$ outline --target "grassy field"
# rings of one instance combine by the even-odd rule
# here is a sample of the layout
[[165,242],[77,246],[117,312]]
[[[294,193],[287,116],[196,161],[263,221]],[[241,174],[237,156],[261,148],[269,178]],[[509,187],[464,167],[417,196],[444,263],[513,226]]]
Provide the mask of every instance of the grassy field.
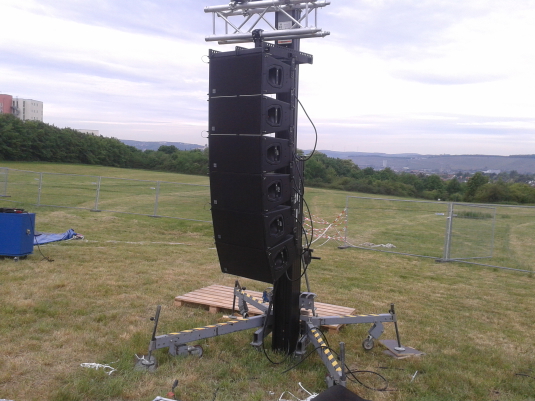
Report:
[[[185,401],[208,400],[277,400],[286,389],[304,400],[306,394],[299,391],[298,381],[310,391],[322,392],[326,387],[323,381],[326,371],[314,353],[295,369],[283,373],[298,361],[291,359],[275,366],[250,346],[252,331],[198,342],[204,347],[204,357],[172,358],[163,350],[156,352],[160,367],[153,373],[134,371],[135,354],[146,354],[153,325],[150,319],[158,305],[162,305],[158,334],[207,325],[222,320],[222,314],[214,315],[201,308],[174,307],[174,297],[211,284],[232,285],[235,278],[220,273],[210,224],[173,219],[73,209],[32,206],[33,200],[16,205],[36,213],[36,230],[47,232],[62,232],[72,228],[86,239],[44,245],[23,261],[0,260],[0,325],[2,366],[0,370],[0,398],[16,400],[151,400],[168,392],[174,380],[178,379],[177,398]],[[309,272],[312,291],[318,294],[318,301],[353,307],[360,313],[387,313],[390,303],[395,303],[403,343],[426,353],[423,357],[395,360],[385,355],[381,345],[366,353],[360,345],[370,327],[366,325],[347,326],[337,334],[326,334],[334,350],[340,341],[346,342],[346,360],[351,369],[376,371],[388,380],[388,391],[376,392],[354,382],[347,385],[352,391],[369,400],[457,400],[506,401],[535,400],[535,308],[533,275],[454,263],[440,264],[432,260],[353,249],[340,250],[333,241],[316,248],[315,255],[322,258],[311,265]],[[0,167],[36,171],[207,184],[207,178],[141,171],[55,164],[0,163]],[[308,189],[305,196],[316,218],[331,221],[344,209],[347,192]],[[118,370],[111,374],[79,366],[91,362],[109,364]],[[369,387],[384,385],[374,374],[362,373],[356,377]],[[263,290],[266,284],[242,279],[249,289]],[[384,339],[395,339],[393,325],[385,325]],[[529,238],[535,237],[529,223],[518,229]],[[511,220],[511,235],[518,236],[516,223]],[[11,207],[13,203],[0,199],[0,207]],[[138,202],[132,195],[122,202]],[[283,359],[270,353],[271,359]]]

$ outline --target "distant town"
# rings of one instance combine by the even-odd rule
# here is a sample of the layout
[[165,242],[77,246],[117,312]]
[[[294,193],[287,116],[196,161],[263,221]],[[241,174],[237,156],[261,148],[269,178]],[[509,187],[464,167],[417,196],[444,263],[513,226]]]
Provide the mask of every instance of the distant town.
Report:
[[401,154],[370,153],[325,151],[319,150],[332,158],[350,159],[361,168],[371,167],[378,171],[387,167],[397,172],[403,172],[446,175],[460,172],[471,173],[482,172],[486,174],[498,174],[502,172],[516,171],[523,174],[535,174],[535,155],[515,155],[507,156],[470,154],[460,155],[451,155],[447,154],[439,155]]

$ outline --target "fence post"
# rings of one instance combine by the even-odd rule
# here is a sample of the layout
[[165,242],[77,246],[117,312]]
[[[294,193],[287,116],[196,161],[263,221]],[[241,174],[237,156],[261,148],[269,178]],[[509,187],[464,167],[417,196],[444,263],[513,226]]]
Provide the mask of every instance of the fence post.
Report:
[[158,208],[158,202],[160,186],[160,181],[157,181],[156,189],[155,202],[153,217],[155,217],[157,216]]
[[38,194],[37,202],[37,206],[40,206],[41,194],[42,187],[42,183],[43,173],[41,172],[38,174],[40,175],[39,179]]
[[345,216],[344,238],[344,242],[347,247],[347,239],[348,223],[348,219],[349,201],[349,196],[346,196]]
[[496,216],[496,207],[494,207],[494,213],[493,218],[491,243],[490,252],[490,256],[492,259],[494,252],[494,248],[495,234]]
[[454,208],[453,207],[453,203],[448,203],[448,215],[446,221],[446,226],[444,246],[442,261],[446,262],[450,260],[451,242],[452,231],[453,213]]
[[7,191],[8,177],[8,173],[9,169],[7,168],[2,168],[3,171],[4,169],[4,183],[3,194],[0,194],[0,197],[7,197]]
[[96,196],[94,209],[91,209],[92,212],[100,212],[100,210],[98,208],[99,199],[101,183],[101,176],[99,176],[98,179],[97,183]]
[[348,208],[349,202],[349,196],[346,196],[346,204],[344,212],[345,216],[344,238],[344,245],[338,246],[338,249],[344,249],[350,247],[348,244],[347,240],[348,222],[348,214],[349,206]]

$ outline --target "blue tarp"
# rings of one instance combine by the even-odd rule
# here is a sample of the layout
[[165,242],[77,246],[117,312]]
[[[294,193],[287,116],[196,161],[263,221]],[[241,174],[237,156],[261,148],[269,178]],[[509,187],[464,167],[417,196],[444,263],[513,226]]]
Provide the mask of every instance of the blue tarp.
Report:
[[75,237],[81,237],[73,229],[69,229],[69,230],[63,233],[58,234],[50,233],[39,233],[35,234],[34,239],[34,245],[40,245],[52,242],[62,241],[71,239]]

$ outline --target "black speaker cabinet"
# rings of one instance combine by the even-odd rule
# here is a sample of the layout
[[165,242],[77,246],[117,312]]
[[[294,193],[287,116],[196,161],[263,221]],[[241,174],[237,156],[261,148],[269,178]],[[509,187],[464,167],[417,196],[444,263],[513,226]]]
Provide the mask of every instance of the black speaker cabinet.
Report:
[[289,130],[292,115],[292,111],[289,103],[284,102],[268,97],[260,95],[248,96],[220,97],[209,99],[209,133],[220,135],[260,135],[285,131]]
[[233,54],[222,56],[216,55],[210,59],[209,70],[209,97],[216,97],[223,96],[244,95],[271,94],[291,91],[292,85],[292,81],[290,65],[276,59],[271,55],[263,53],[256,53],[252,54]]
[[249,174],[212,172],[210,175],[210,183],[211,201],[212,209],[217,209],[234,210],[243,212],[260,213],[271,210],[280,205],[290,201],[291,195],[291,183],[289,174],[277,174],[273,173],[259,174]]
[[209,135],[209,149],[210,171],[213,172],[258,173],[269,172],[286,167],[291,163],[292,154],[292,149],[289,144],[288,140],[265,136],[257,136]]
[[294,226],[295,219],[289,206],[279,206],[272,211],[261,213],[247,213],[230,210],[212,209],[215,240],[229,244],[265,250],[273,247],[284,240],[287,236],[292,234]]
[[222,272],[273,284],[291,265],[296,257],[296,249],[294,241],[294,236],[288,236],[286,239],[275,246],[264,250],[233,245],[216,240],[216,246],[221,267]]

